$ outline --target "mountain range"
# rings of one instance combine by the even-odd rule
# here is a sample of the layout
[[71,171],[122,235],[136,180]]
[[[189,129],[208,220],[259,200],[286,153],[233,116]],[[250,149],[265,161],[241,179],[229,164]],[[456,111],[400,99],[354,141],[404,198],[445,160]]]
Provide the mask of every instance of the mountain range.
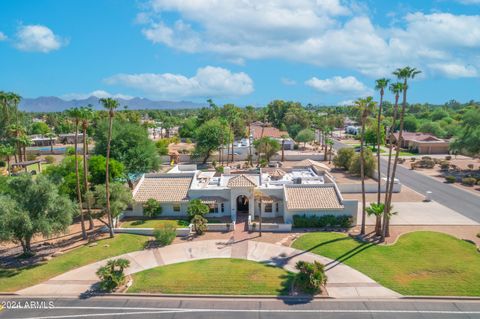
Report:
[[[77,99],[67,100],[53,96],[47,96],[49,97],[26,98],[22,99],[19,106],[21,110],[32,112],[60,112],[72,107],[77,107],[91,105],[96,109],[101,109],[102,107],[98,97],[92,96],[85,99]],[[145,98],[136,97],[131,99],[115,99],[119,101],[121,110],[124,106],[128,106],[128,109],[183,109],[200,108],[206,104],[197,103],[188,101],[156,101]]]

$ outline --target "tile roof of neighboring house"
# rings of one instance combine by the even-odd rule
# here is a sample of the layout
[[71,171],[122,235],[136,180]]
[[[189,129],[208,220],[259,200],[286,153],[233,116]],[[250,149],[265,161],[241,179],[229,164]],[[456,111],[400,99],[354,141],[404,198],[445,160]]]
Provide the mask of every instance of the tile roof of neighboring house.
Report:
[[251,178],[250,177],[243,174],[232,177],[228,180],[227,187],[256,187],[257,183]]
[[[274,127],[269,126],[265,126],[263,129],[263,136],[266,137],[278,138],[282,138],[282,136],[288,136],[288,132],[284,131],[282,131]],[[262,137],[262,125],[252,124],[250,128],[251,128],[252,133],[254,139],[258,139]]]
[[149,199],[152,198],[160,202],[180,202],[189,200],[187,196],[193,177],[184,175],[178,176],[173,176],[173,174],[166,175],[154,174],[146,175],[136,188],[133,195],[135,202],[145,202]]
[[[412,132],[403,131],[402,136],[403,140],[407,141],[409,140],[413,141],[434,142],[444,142],[446,141],[442,139],[437,137],[430,133]],[[395,139],[398,139],[399,133],[400,132],[396,132],[395,134],[394,132]]]
[[325,171],[330,171],[330,167],[327,165],[310,159],[306,159],[299,162],[293,164],[292,167],[311,167],[313,166],[318,169],[316,170]]
[[300,186],[294,185],[296,186],[289,186],[285,187],[285,195],[287,207],[288,210],[329,210],[344,209],[342,204],[334,186],[318,186],[304,185]]

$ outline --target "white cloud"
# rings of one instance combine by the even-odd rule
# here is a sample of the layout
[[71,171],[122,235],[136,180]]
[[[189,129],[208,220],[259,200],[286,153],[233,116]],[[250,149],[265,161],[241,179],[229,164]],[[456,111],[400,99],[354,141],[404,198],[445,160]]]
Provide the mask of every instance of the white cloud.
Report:
[[458,2],[464,4],[469,5],[474,4],[472,5],[476,4],[480,4],[480,0],[458,0]]
[[23,51],[40,52],[47,53],[58,49],[62,46],[66,44],[66,41],[54,34],[52,30],[45,26],[39,25],[27,25],[19,27],[16,35],[17,37],[17,41],[15,45],[18,49]]
[[[460,61],[480,69],[478,54],[480,47],[480,15],[456,15],[448,13],[437,13],[427,14],[420,12],[410,13],[399,19],[395,27],[383,27],[373,24],[368,15],[368,10],[359,8],[354,2],[303,0],[228,1],[207,0],[203,1],[187,0],[180,1],[170,0],[152,0],[142,16],[149,16],[140,20],[144,22],[143,35],[152,42],[190,53],[214,53],[229,61],[254,59],[275,58],[298,61],[325,67],[338,67],[356,71],[369,76],[381,76],[390,75],[393,69],[406,65],[417,67],[429,75],[430,65],[443,64],[450,64]],[[163,19],[165,12],[174,12],[179,18],[172,22]]]
[[368,95],[372,91],[361,82],[352,76],[343,77],[339,76],[333,76],[335,77],[324,79],[320,79],[313,77],[306,81],[305,82],[306,85],[311,87],[320,92],[329,94],[344,95]]
[[71,93],[63,95],[62,98],[66,100],[72,100],[74,99],[79,100],[86,99],[93,96],[93,97],[102,98],[118,98],[128,100],[133,99],[133,97],[128,95],[120,94],[112,94],[106,91],[102,90],[96,90],[89,93]]
[[465,66],[465,65],[453,63],[447,64],[434,64],[429,66],[433,71],[450,78],[474,77],[478,76],[477,70],[474,66],[470,65]]
[[247,95],[253,92],[253,81],[248,75],[242,72],[237,73],[233,73],[229,70],[219,67],[207,66],[198,69],[195,75],[191,77],[186,77],[185,75],[168,73],[158,74],[149,73],[137,74],[118,74],[104,80],[107,84],[124,86],[140,90],[153,97],[160,98],[206,97],[230,97]]
[[0,41],[3,41],[7,39],[7,36],[2,32],[0,32]]
[[285,77],[283,77],[282,76],[281,81],[284,85],[291,86],[296,85],[296,81]]
[[354,105],[354,102],[356,101],[349,99],[351,100],[344,100],[337,103],[338,106],[350,106]]

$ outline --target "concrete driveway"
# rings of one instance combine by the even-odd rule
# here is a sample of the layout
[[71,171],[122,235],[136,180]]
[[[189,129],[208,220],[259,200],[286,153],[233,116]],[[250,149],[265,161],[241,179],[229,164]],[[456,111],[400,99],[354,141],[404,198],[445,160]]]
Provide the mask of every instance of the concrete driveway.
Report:
[[[326,265],[328,278],[327,289],[329,296],[339,298],[395,298],[401,296],[395,292],[382,286],[367,276],[350,267],[327,258],[314,254],[279,245],[247,240],[236,242],[209,240],[176,244],[164,247],[134,252],[119,256],[113,258],[126,258],[132,263],[125,273],[131,274],[159,266],[202,259],[217,258],[238,258],[276,265],[290,271],[295,271],[295,265],[297,261],[302,260],[312,262],[316,260]],[[93,284],[98,283],[98,278],[95,273],[97,269],[106,263],[106,260],[75,269],[37,285],[18,291],[19,295],[68,296],[77,296],[90,290]]]
[[[438,226],[455,225],[470,226],[479,225],[479,223],[453,210],[434,201],[429,202],[393,202],[394,210],[399,213],[391,217],[391,225],[404,226],[416,226],[433,225]],[[367,218],[367,225],[375,225],[375,216],[371,216]],[[357,222],[361,223],[361,203],[359,203],[359,208]],[[367,208],[369,204],[367,203]]]

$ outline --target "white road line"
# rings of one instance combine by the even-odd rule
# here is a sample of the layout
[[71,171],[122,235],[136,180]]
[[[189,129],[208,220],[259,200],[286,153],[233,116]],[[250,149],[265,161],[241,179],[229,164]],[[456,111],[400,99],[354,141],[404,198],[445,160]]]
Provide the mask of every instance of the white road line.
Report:
[[480,314],[480,311],[470,311],[426,310],[402,310],[362,309],[364,310],[356,309],[349,310],[347,309],[289,309],[222,309],[217,308],[213,309],[201,308],[186,308],[182,309],[178,308],[145,308],[123,307],[56,307],[51,310],[59,309],[70,310],[143,310],[141,311],[119,312],[87,314],[59,315],[55,316],[33,317],[28,317],[28,319],[49,319],[72,318],[103,316],[111,316],[134,315],[146,314],[181,313],[209,312],[226,313],[355,313],[378,314],[437,314],[445,315],[462,314],[467,315],[476,314],[474,315]]

